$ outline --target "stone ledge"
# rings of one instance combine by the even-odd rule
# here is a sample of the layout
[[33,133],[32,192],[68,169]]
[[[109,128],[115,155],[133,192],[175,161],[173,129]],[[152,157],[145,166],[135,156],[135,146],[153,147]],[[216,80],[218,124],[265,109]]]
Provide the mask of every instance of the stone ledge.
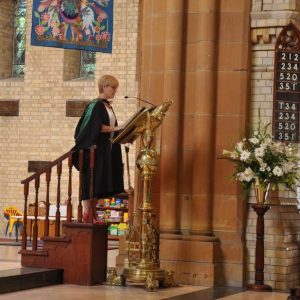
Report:
[[57,284],[63,284],[63,270],[57,269],[30,268],[18,268],[20,269],[15,269],[3,271],[0,272],[0,294],[2,293],[13,292],[28,289],[35,288]]

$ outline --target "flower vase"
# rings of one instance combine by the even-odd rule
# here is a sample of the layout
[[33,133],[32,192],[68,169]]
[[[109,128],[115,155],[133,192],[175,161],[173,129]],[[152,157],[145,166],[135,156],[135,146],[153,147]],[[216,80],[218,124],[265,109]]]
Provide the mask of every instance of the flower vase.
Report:
[[266,187],[263,185],[258,185],[258,186],[254,184],[255,195],[256,199],[256,203],[260,205],[264,205],[269,193],[269,189],[270,185],[269,183]]

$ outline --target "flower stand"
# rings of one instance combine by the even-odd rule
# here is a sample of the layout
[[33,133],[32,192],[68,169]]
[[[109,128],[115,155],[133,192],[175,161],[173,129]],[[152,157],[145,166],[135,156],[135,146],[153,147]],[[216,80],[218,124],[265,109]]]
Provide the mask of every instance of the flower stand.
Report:
[[265,213],[269,210],[270,206],[262,204],[256,204],[251,206],[256,213],[257,214],[256,233],[256,242],[255,265],[255,282],[254,284],[250,284],[248,285],[248,289],[254,291],[272,291],[272,287],[264,284],[264,217]]

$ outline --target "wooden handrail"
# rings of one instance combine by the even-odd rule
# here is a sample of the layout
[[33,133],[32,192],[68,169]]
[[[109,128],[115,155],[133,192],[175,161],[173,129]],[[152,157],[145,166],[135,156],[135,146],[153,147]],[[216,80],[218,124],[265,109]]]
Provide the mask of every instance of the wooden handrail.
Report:
[[37,177],[44,173],[49,169],[55,166],[58,162],[62,161],[68,157],[73,151],[69,151],[54,161],[49,163],[48,165],[39,171],[38,171],[32,175],[21,181],[21,185],[22,184],[28,183]]
[[[63,155],[52,162],[50,162],[47,166],[42,169],[38,171],[32,175],[21,181],[21,184],[24,184],[29,182],[36,178],[38,176],[39,176],[44,173],[50,168],[54,167],[60,161],[62,161],[68,157],[74,151],[70,151],[64,154]],[[97,147],[98,146],[94,145],[88,148],[86,149],[96,149]],[[84,148],[83,150],[85,150]]]
[[[38,210],[39,192],[41,175],[45,173],[46,175],[46,203],[45,222],[44,235],[45,237],[49,236],[49,199],[51,175],[53,166],[57,168],[57,184],[56,203],[55,226],[55,236],[56,238],[60,236],[60,216],[61,194],[61,186],[62,164],[65,159],[68,159],[67,166],[68,164],[68,172],[67,205],[67,221],[72,222],[72,172],[73,162],[72,158],[74,151],[70,150],[52,162],[50,162],[47,166],[21,181],[24,186],[24,219],[23,224],[24,224],[22,240],[22,250],[27,250],[27,235],[26,231],[27,225],[27,208],[30,182],[34,181],[35,198],[34,207],[34,214],[33,225],[30,229],[33,234],[32,248],[33,252],[38,250],[37,237],[38,239]],[[93,175],[95,159],[94,158],[94,153],[97,146],[95,145],[79,151],[79,196],[78,215],[77,222],[82,223],[82,194],[81,187],[82,189],[83,156],[85,150],[89,150],[89,157],[90,161],[89,164],[91,180],[89,187],[91,198],[93,194]]]

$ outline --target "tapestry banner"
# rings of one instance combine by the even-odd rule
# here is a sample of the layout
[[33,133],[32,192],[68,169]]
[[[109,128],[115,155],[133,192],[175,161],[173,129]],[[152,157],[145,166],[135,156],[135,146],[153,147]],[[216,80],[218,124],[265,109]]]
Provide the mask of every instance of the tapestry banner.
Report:
[[112,53],[113,23],[113,0],[33,0],[31,41],[31,45],[65,48]]

